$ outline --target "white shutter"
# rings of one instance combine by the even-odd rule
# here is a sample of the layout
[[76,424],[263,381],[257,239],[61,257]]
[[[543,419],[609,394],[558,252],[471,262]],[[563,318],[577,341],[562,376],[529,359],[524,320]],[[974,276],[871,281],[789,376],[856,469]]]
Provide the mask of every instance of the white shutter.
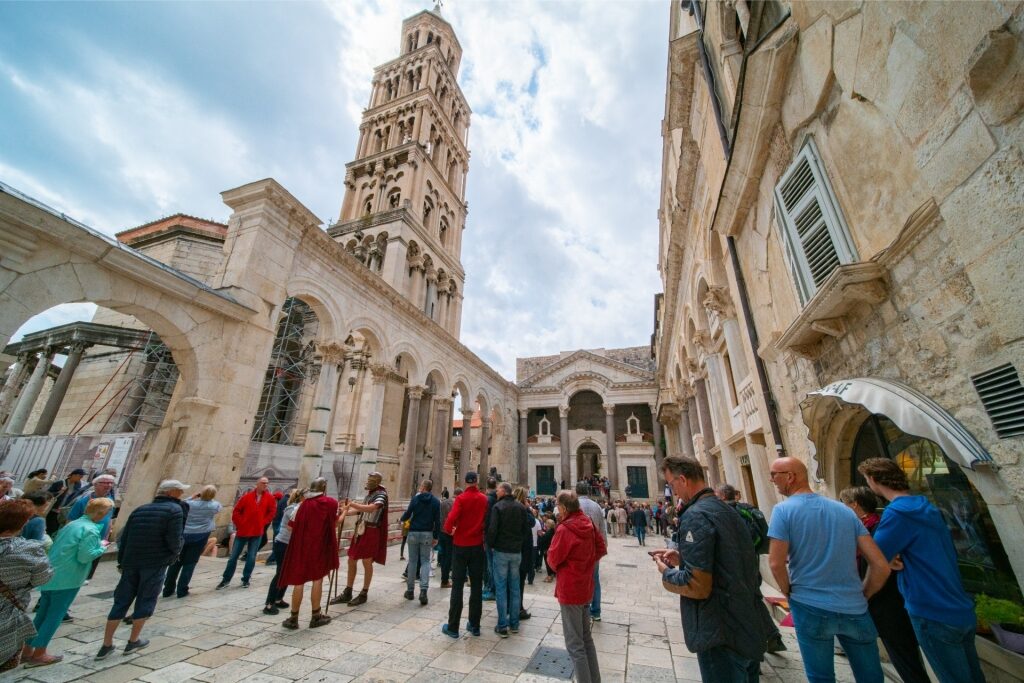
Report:
[[784,229],[786,251],[798,285],[802,302],[806,303],[829,276],[839,265],[855,262],[856,255],[848,230],[813,141],[809,139],[790,167],[783,175],[775,189],[776,208]]

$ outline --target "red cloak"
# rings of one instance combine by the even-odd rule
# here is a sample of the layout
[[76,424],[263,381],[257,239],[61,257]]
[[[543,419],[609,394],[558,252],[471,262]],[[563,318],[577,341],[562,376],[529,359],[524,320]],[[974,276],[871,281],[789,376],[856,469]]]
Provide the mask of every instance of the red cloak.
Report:
[[336,525],[338,514],[338,503],[335,499],[325,495],[320,495],[302,501],[291,523],[292,533],[284,559],[278,584],[281,588],[292,585],[299,585],[320,579],[339,567],[339,558]]

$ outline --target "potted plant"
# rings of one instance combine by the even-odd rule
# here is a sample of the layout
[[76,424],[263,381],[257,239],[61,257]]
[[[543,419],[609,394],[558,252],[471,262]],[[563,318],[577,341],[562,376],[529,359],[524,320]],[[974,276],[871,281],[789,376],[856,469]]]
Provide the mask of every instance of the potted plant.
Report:
[[989,628],[1000,645],[1007,649],[1024,655],[1024,606],[1008,600],[993,598],[983,594],[976,596],[976,612],[980,625]]

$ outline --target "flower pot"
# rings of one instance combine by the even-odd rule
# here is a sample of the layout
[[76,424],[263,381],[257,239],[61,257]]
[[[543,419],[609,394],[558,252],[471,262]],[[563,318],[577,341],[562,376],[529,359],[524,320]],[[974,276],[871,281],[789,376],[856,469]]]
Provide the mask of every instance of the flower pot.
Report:
[[1003,647],[1007,649],[1020,654],[1024,654],[1024,633],[1019,633],[1014,631],[1008,630],[1001,625],[993,623],[991,629],[998,643]]

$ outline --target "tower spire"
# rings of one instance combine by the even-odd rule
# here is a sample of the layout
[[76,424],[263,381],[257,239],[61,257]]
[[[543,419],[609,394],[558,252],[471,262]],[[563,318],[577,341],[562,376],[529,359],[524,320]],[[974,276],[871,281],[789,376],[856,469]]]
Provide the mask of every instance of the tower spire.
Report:
[[459,333],[464,272],[461,262],[462,237],[466,219],[465,186],[469,157],[467,146],[470,110],[456,79],[463,51],[451,25],[437,13],[443,2],[435,0],[435,12],[424,10],[406,19],[402,25],[399,56],[375,68],[369,104],[364,111],[354,160],[346,165],[345,194],[338,222],[329,229],[329,234],[365,265],[377,273],[427,315],[457,338]]

